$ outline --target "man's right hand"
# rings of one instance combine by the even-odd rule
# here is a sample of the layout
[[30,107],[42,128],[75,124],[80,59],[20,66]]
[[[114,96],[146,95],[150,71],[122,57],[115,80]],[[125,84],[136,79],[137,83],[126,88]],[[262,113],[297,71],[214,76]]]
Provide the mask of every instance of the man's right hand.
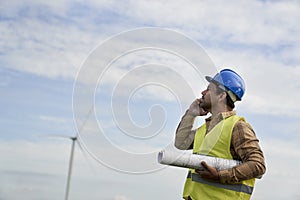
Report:
[[203,116],[207,115],[208,111],[206,111],[202,108],[200,107],[200,103],[201,99],[196,99],[190,106],[188,111],[188,115],[189,114],[196,117],[197,116]]

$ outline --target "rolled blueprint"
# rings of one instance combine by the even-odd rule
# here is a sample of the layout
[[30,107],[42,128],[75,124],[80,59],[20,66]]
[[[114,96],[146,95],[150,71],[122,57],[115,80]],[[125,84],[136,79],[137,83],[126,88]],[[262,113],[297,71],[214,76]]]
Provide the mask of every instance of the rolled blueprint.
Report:
[[158,153],[158,162],[161,164],[174,166],[186,168],[201,169],[203,169],[201,162],[204,161],[209,165],[213,166],[214,167],[218,170],[222,170],[231,168],[241,164],[241,161],[232,160],[214,157],[202,155],[200,154],[184,153],[180,153],[172,151],[166,151],[164,150]]

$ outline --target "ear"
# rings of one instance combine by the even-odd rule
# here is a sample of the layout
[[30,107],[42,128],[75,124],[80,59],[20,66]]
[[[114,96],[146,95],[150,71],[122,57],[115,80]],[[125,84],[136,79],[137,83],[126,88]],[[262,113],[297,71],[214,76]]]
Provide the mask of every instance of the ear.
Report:
[[223,101],[227,101],[226,100],[227,93],[225,92],[223,92],[219,94],[219,100],[223,102]]

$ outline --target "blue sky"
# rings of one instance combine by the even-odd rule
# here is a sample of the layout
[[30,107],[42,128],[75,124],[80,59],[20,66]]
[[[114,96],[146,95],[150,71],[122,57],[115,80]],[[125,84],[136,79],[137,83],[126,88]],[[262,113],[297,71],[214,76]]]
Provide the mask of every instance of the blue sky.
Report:
[[[5,0],[0,2],[0,89],[1,93],[0,136],[0,199],[63,199],[64,195],[71,142],[67,137],[76,134],[77,127],[73,117],[81,123],[86,119],[84,115],[74,115],[73,94],[74,83],[86,84],[81,92],[95,90],[95,99],[96,120],[88,120],[84,127],[82,138],[86,149],[82,151],[76,147],[70,199],[105,199],[110,200],[161,199],[180,199],[187,170],[170,167],[151,173],[133,174],[119,171],[161,167],[156,163],[148,163],[157,152],[172,143],[173,135],[181,116],[189,104],[206,86],[203,77],[199,77],[181,57],[157,50],[137,51],[124,55],[114,62],[99,81],[97,88],[89,87],[91,74],[87,74],[80,79],[80,71],[94,52],[98,51],[98,57],[112,55],[133,41],[126,41],[116,44],[111,42],[111,50],[101,54],[104,42],[117,37],[131,30],[147,27],[153,27],[172,30],[179,34],[184,34],[200,45],[214,64],[211,72],[229,67],[239,72],[246,81],[246,94],[242,102],[237,104],[237,112],[250,122],[257,134],[266,157],[268,171],[262,179],[257,181],[253,199],[300,199],[299,185],[297,172],[300,166],[299,126],[300,70],[300,29],[298,20],[300,16],[300,1],[225,1],[221,0],[207,1],[111,1],[107,0],[69,1],[53,1],[49,2],[34,0],[17,1],[13,0]],[[120,128],[131,130],[135,135],[149,124],[163,121],[167,121],[157,136],[146,139],[137,139],[120,132]],[[126,154],[118,155],[119,150],[139,154],[151,155],[145,163],[132,164],[136,157],[130,157]],[[81,103],[77,110],[86,114],[90,99],[83,95],[79,99]],[[150,78],[166,85],[150,84],[146,82],[138,88],[137,82]],[[190,91],[184,89],[183,79],[194,93],[179,94],[179,90]],[[151,135],[151,129],[144,129],[143,136]],[[119,117],[117,123],[113,116],[112,107]],[[99,123],[105,135],[99,135]],[[113,90],[117,84],[123,86],[118,90]],[[115,96],[111,96],[111,91],[116,91]],[[193,55],[187,48],[187,55]],[[180,49],[184,49],[184,45],[178,45]],[[202,122],[204,118],[199,118],[198,123]],[[157,73],[157,66],[162,66]],[[152,35],[144,35],[146,39]],[[113,142],[112,147],[107,141]],[[148,70],[142,70],[146,66]]]

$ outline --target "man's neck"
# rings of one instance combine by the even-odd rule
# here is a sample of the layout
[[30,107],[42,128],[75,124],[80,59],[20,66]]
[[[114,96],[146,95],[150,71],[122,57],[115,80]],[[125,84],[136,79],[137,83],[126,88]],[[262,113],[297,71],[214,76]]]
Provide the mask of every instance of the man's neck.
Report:
[[211,115],[212,113],[211,117],[213,118],[219,114],[220,113],[232,111],[232,109],[231,109],[226,105],[222,105],[220,106],[216,106],[211,109]]

